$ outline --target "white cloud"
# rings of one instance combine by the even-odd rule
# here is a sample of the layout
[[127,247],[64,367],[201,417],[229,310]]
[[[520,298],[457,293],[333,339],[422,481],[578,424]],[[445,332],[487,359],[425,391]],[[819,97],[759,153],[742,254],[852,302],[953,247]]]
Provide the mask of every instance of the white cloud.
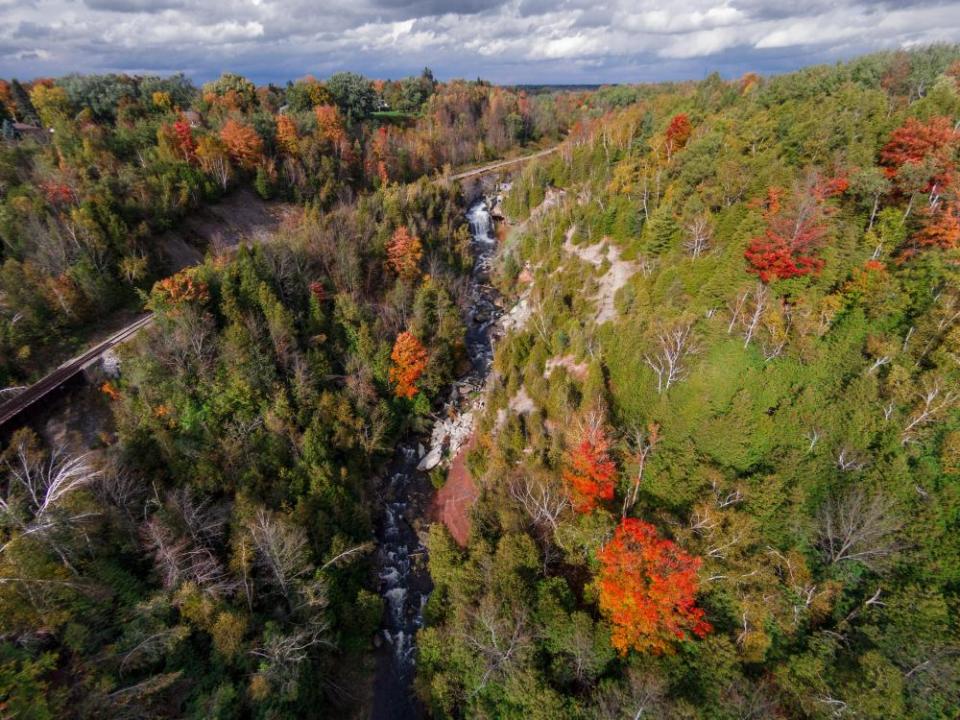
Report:
[[321,6],[309,0],[38,0],[32,3],[0,0],[0,77],[150,69],[156,72],[191,71],[202,81],[228,67],[262,80],[280,81],[312,72],[321,75],[337,69],[353,69],[377,76],[397,77],[430,64],[440,77],[481,75],[497,81],[619,81],[699,77],[716,67],[730,73],[776,70],[805,62],[830,60],[872,48],[907,46],[934,41],[960,41],[960,0],[914,0],[907,5],[891,0],[688,0],[682,3],[659,0],[329,0]]

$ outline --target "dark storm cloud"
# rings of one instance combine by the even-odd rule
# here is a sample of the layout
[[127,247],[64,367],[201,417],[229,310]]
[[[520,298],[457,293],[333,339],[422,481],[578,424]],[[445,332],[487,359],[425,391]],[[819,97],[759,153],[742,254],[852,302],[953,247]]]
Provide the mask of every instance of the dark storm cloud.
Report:
[[34,39],[51,37],[53,33],[50,27],[31,22],[20,22],[17,26],[15,33],[17,37],[25,39]]
[[459,14],[470,15],[480,13],[501,7],[508,3],[503,0],[413,0],[374,0],[372,4],[374,7],[392,10],[400,10],[405,17],[414,17],[433,16],[447,14]]
[[714,70],[731,77],[747,70],[778,72],[814,62],[831,61],[870,50],[960,39],[960,0],[937,2],[923,0],[686,0],[682,3],[653,0],[324,0],[183,0],[0,0],[0,76],[54,75],[72,71],[186,71],[201,82],[227,69],[243,72],[258,81],[282,81],[309,73],[322,76],[344,68],[382,77],[398,77],[430,65],[440,77],[481,75],[500,82],[601,82],[701,77]]
[[185,4],[179,0],[84,0],[84,4],[90,9],[123,13],[158,13],[168,9],[183,8]]
[[[808,0],[804,3],[793,0],[732,0],[731,5],[748,13],[757,19],[780,20],[794,17],[818,15],[834,8],[854,4],[839,2],[832,0]],[[868,11],[882,12],[887,10],[926,7],[935,7],[952,4],[944,0],[865,0],[858,4]]]

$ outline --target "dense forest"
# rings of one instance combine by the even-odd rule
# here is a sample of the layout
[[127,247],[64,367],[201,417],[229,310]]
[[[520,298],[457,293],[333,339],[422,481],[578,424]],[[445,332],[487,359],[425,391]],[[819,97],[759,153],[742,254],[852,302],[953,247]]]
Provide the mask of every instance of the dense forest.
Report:
[[395,82],[374,82],[354,73],[339,73],[323,83],[309,77],[283,87],[257,86],[242,77],[228,74],[197,89],[185,77],[73,76],[27,83],[0,81],[0,118],[4,140],[0,147],[0,386],[15,385],[49,368],[51,349],[73,339],[112,309],[137,303],[142,293],[172,270],[160,236],[192,212],[246,186],[265,199],[282,199],[323,210],[351,201],[357,193],[503,155],[522,144],[555,142],[580,115],[590,113],[585,93],[545,93],[530,97],[478,81],[438,83],[427,69],[422,75]]
[[[508,311],[465,464],[479,495],[462,545],[439,521],[428,529],[429,569],[434,585],[419,634],[415,690],[426,716],[438,718],[953,718],[960,712],[960,157],[960,47],[937,46],[777,76],[527,94],[478,82],[437,83],[430,72],[395,82],[374,82],[350,73],[262,88],[231,74],[198,89],[182,77],[79,76],[0,84],[0,239],[0,386],[20,385],[44,371],[54,348],[121,307],[146,307],[157,320],[120,350],[120,374],[100,387],[114,422],[88,451],[46,440],[27,427],[5,435],[0,461],[0,718],[225,718],[362,717],[369,712],[374,642],[384,611],[374,564],[377,482],[400,438],[426,437],[453,380],[468,366],[463,319],[472,260],[463,189],[442,178],[450,169],[560,142],[560,151],[526,166],[504,194],[494,279]],[[274,238],[172,273],[156,238],[194,212],[243,187],[301,208]]]
[[912,53],[884,54],[768,79],[708,80],[666,89],[582,128],[555,158],[527,167],[506,198],[505,209],[517,224],[502,248],[499,285],[516,304],[497,354],[492,390],[467,464],[480,492],[467,545],[461,548],[439,524],[431,530],[430,567],[436,587],[427,607],[428,630],[421,632],[418,687],[432,717],[537,718],[953,718],[960,710],[960,494],[960,230],[958,49],[936,47]]

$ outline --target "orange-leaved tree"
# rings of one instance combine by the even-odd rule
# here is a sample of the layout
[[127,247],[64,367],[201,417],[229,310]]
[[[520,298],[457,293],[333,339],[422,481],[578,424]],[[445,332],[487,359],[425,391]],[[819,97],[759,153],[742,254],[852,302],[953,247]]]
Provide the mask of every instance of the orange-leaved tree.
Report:
[[419,271],[419,265],[422,255],[422,244],[419,238],[411,233],[405,225],[397,228],[390,240],[387,247],[388,262],[391,268],[400,276],[407,279],[415,277]]
[[397,336],[391,355],[392,365],[389,371],[389,380],[395,384],[395,393],[397,397],[412,398],[418,391],[415,384],[426,368],[428,361],[428,354],[421,342],[410,331],[404,331]]
[[341,155],[344,146],[349,143],[342,118],[337,107],[332,105],[318,105],[314,110],[317,122],[317,134],[321,140],[330,143]]
[[240,166],[248,170],[254,168],[262,158],[263,148],[262,140],[253,127],[230,119],[225,123],[220,132],[220,136],[231,158]]
[[210,299],[209,287],[206,282],[198,278],[195,273],[190,270],[184,270],[154,284],[148,306],[154,310],[163,310],[175,312],[182,306],[188,304],[202,305]]
[[960,191],[955,182],[949,186],[944,196],[939,197],[925,208],[924,213],[927,221],[914,238],[919,245],[925,247],[937,247],[947,250],[960,247]]
[[290,116],[286,115],[279,115],[276,119],[276,131],[277,143],[283,152],[289,155],[297,155],[299,150],[299,139],[296,124]]
[[616,474],[616,466],[609,453],[609,440],[598,418],[591,418],[581,432],[580,439],[567,457],[562,473],[563,478],[575,509],[582,513],[591,512],[600,502],[609,501],[614,497]]
[[631,649],[659,654],[670,651],[677,640],[688,639],[692,636],[703,637],[713,629],[704,618],[704,611],[695,604],[701,560],[686,553],[673,542],[660,537],[653,525],[634,518],[622,519],[613,537],[598,553],[601,567],[598,585],[600,611],[612,622],[611,643],[623,655]]

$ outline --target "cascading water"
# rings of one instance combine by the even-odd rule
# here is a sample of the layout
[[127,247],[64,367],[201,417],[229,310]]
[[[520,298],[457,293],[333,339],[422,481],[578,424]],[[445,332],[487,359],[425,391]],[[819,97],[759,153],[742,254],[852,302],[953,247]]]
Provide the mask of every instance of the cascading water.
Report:
[[[382,512],[377,532],[380,592],[385,606],[371,720],[409,720],[421,716],[411,688],[416,659],[415,635],[424,622],[422,613],[432,587],[426,564],[426,550],[415,526],[416,519],[427,520],[433,489],[426,474],[417,468],[423,465],[424,451],[417,438],[410,438],[398,446],[386,481],[381,487]],[[466,215],[471,231],[474,262],[469,285],[469,304],[465,311],[467,327],[465,342],[472,367],[470,372],[455,385],[445,411],[447,416],[461,414],[470,403],[469,396],[460,389],[478,389],[482,387],[492,365],[494,328],[501,312],[496,303],[497,293],[489,284],[489,275],[496,248],[490,207],[485,197],[471,205]],[[430,448],[439,457],[442,447]]]

